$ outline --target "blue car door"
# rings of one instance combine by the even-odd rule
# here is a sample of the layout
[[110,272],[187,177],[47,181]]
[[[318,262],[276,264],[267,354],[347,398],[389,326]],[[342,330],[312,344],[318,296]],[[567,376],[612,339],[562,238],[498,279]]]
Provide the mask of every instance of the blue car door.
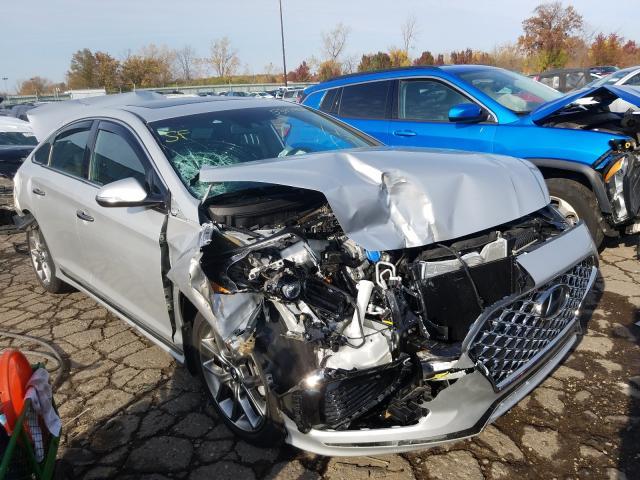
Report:
[[395,146],[408,146],[441,148],[488,152],[493,152],[493,143],[497,124],[492,113],[488,112],[486,120],[472,123],[449,121],[449,111],[454,105],[474,103],[486,111],[484,107],[451,85],[433,78],[419,78],[415,79],[398,80],[393,93],[394,99],[387,144]]
[[[391,112],[391,94],[393,81],[389,80],[374,81],[346,86],[337,90],[331,113],[347,123],[379,140],[387,145],[389,141],[389,120]],[[319,109],[324,110],[325,100]],[[326,98],[330,98],[328,93]]]

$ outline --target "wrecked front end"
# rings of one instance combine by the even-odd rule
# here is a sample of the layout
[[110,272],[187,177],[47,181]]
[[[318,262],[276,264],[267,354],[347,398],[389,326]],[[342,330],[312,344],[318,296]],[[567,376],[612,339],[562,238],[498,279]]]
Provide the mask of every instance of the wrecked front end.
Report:
[[571,228],[548,206],[507,223],[462,237],[423,246],[368,251],[346,235],[323,194],[302,188],[281,187],[250,190],[240,195],[222,195],[204,204],[211,222],[201,248],[199,265],[206,277],[217,330],[229,348],[260,357],[292,445],[321,454],[338,455],[410,450],[475,434],[518,401],[548,375],[576,341],[580,332],[579,309],[595,278],[597,258],[589,232],[583,224]]
[[608,222],[615,228],[627,225],[635,221],[640,213],[640,108],[640,95],[637,89],[624,86],[607,85],[597,88],[586,89],[564,97],[531,113],[531,119],[539,126],[584,131],[610,135],[607,151],[592,164],[593,168],[600,173],[607,199],[611,208],[606,212]]

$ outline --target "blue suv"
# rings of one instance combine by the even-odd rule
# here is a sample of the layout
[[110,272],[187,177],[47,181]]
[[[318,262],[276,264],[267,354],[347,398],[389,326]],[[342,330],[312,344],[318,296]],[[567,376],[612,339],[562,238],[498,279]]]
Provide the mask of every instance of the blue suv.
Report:
[[[640,112],[635,112],[635,106],[640,105],[640,91],[624,86],[606,86],[583,90],[565,95],[525,76],[495,67],[468,65],[435,67],[412,67],[344,76],[307,88],[301,103],[332,115],[388,145],[404,147],[430,147],[477,151],[508,155],[529,160],[539,168],[546,179],[552,201],[570,223],[585,220],[598,246],[605,236],[616,236],[625,231],[636,232],[635,221],[640,209],[640,154],[636,146],[640,135]],[[630,108],[623,113],[612,112],[608,106],[615,102]]]

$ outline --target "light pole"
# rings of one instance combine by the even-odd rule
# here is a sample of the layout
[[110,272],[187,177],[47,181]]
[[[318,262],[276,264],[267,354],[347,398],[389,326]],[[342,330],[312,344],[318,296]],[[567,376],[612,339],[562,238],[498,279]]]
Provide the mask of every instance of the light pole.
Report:
[[287,80],[287,72],[286,61],[285,50],[284,31],[283,27],[282,4],[282,0],[279,0],[280,21],[281,33],[282,53],[284,80],[285,87],[288,85]]
[[5,94],[8,95],[8,89],[7,85],[8,77],[4,76],[2,78],[3,82],[4,80]]

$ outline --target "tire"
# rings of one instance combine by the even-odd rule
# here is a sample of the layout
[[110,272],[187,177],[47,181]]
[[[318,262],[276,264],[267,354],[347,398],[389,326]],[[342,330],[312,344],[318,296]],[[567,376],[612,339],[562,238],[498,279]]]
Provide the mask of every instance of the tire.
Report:
[[57,294],[73,291],[72,287],[58,278],[56,274],[56,267],[43,235],[38,225],[27,231],[27,243],[34,272],[39,283],[47,292]]
[[569,223],[575,224],[578,220],[583,220],[590,232],[596,247],[600,247],[604,237],[604,232],[601,224],[603,221],[598,203],[594,194],[590,189],[581,183],[574,180],[562,178],[549,178],[545,180],[548,187],[552,202]]
[[[232,359],[229,350],[225,347],[221,348],[217,345],[222,343],[214,333],[212,328],[202,315],[198,313],[193,324],[192,335],[192,344],[198,356],[197,366],[202,383],[217,413],[231,431],[240,438],[257,446],[270,447],[279,446],[284,440],[285,436],[275,398],[271,392],[267,375],[265,375],[260,359],[252,352],[245,356]],[[224,367],[232,369],[231,373],[223,370]],[[218,376],[218,386],[216,389],[216,376]],[[221,376],[225,376],[229,378],[225,381]],[[223,359],[220,354],[226,354]]]

